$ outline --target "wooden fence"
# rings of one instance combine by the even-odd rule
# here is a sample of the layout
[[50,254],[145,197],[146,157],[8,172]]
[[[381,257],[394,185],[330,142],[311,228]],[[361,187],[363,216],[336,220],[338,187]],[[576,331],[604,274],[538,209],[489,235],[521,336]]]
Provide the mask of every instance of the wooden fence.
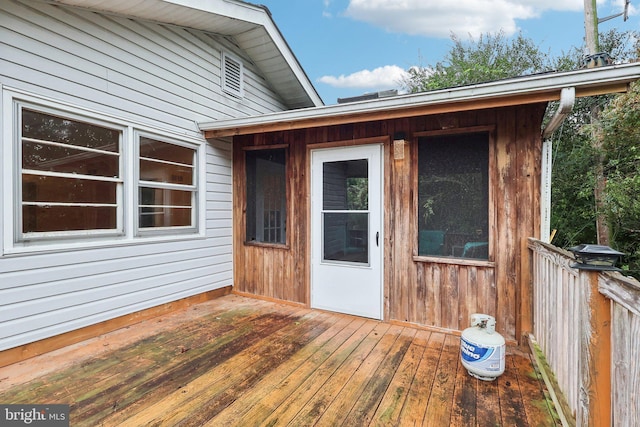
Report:
[[532,255],[533,305],[533,335],[555,376],[559,390],[568,409],[569,423],[581,426],[640,426],[640,282],[617,273],[580,270],[571,267],[575,262],[571,253],[531,238],[529,245]]

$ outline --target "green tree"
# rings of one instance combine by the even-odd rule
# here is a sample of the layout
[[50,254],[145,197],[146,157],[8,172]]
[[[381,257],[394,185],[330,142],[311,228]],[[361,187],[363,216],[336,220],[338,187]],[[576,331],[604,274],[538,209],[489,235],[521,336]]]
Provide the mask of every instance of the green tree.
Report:
[[637,192],[640,187],[640,84],[636,83],[631,86],[630,91],[619,96],[603,111],[598,129],[601,133],[606,183],[605,214],[608,220],[611,233],[611,240],[617,249],[626,254],[626,267],[633,276],[640,276],[640,199]]
[[[594,194],[596,161],[600,153],[593,148],[592,127],[599,128],[602,124],[592,123],[591,111],[596,107],[605,109],[618,95],[609,95],[576,99],[574,110],[553,137],[554,147],[554,163],[552,179],[552,199],[551,226],[558,231],[553,243],[566,248],[582,243],[597,243],[597,236],[595,224],[597,215],[609,215],[609,212],[597,212]],[[620,32],[615,29],[599,34],[599,44],[602,51],[608,52],[616,63],[624,63],[636,58],[638,33],[634,31]],[[583,67],[583,48],[574,47],[570,51],[552,59],[556,69],[567,70]],[[610,236],[610,245],[624,252],[614,236]],[[608,145],[605,150],[617,151],[612,145]],[[552,104],[548,111],[555,110]]]
[[504,32],[493,35],[489,34],[480,35],[477,39],[471,38],[463,40],[454,35],[451,36],[452,48],[446,55],[444,61],[439,62],[432,66],[416,66],[407,70],[408,76],[402,83],[405,89],[412,93],[492,81],[549,70],[551,66],[548,54],[541,51],[532,40],[527,38],[520,34],[511,39],[507,38]]
[[[551,224],[557,231],[554,243],[565,248],[581,243],[597,243],[595,222],[597,215],[606,215],[611,226],[611,245],[628,254],[629,268],[640,275],[640,203],[634,195],[640,183],[639,157],[640,121],[633,122],[632,115],[636,113],[640,116],[636,87],[632,92],[617,98],[612,95],[577,99],[573,112],[554,135],[554,166],[552,176],[552,201]],[[496,35],[483,35],[476,39],[463,40],[455,36],[451,37],[453,45],[444,60],[433,65],[413,67],[408,70],[408,77],[401,83],[410,92],[419,92],[478,83],[554,70],[567,71],[584,67],[584,46],[574,47],[554,57],[540,50],[534,42],[519,34],[511,39],[500,33]],[[621,32],[614,29],[599,34],[600,51],[609,53],[615,63],[623,63],[637,58],[640,51],[640,33],[636,31]],[[606,212],[596,212],[594,194],[596,158],[604,155],[607,180]],[[603,154],[596,151],[593,146],[592,126],[602,127],[604,134]],[[596,106],[608,112],[603,115],[603,124],[591,123],[591,112]],[[615,138],[621,132],[621,114],[630,120],[623,135],[628,135],[628,139]],[[548,109],[549,117],[556,108],[555,103],[551,103]],[[612,112],[606,107],[611,103]]]

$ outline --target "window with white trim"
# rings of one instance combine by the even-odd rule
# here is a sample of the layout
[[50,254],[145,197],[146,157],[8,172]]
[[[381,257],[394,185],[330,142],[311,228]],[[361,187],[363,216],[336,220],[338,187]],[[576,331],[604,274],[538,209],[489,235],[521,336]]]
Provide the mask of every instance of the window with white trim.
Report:
[[152,229],[176,227],[194,227],[196,189],[195,172],[196,149],[182,146],[143,136],[139,140],[139,229]]
[[20,178],[21,234],[23,239],[60,234],[84,234],[88,231],[104,230],[115,232],[121,229],[122,219],[118,207],[122,205],[121,143],[122,130],[72,118],[59,116],[27,108],[20,108],[20,147],[21,159]]
[[143,131],[117,119],[101,120],[94,115],[74,109],[65,110],[14,99],[16,127],[14,158],[16,167],[13,217],[14,243],[31,245],[38,242],[87,241],[98,239],[135,239],[142,236],[190,234],[199,233],[198,208],[204,195],[199,192],[198,164],[203,154],[201,145],[186,139],[169,137],[166,132],[153,133],[148,129]]

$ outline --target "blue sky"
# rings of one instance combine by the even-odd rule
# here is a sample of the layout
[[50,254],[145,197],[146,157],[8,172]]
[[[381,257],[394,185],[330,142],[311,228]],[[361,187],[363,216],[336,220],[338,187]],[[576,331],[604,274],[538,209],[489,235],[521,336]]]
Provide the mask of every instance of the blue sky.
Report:
[[[253,0],[268,7],[275,22],[326,104],[335,104],[337,99],[390,89],[400,89],[399,81],[403,71],[414,65],[429,66],[441,61],[452,46],[450,35],[454,32],[459,38],[503,31],[508,37],[519,32],[538,43],[542,51],[557,55],[574,47],[582,47],[584,37],[584,0],[324,0]],[[614,28],[623,31],[640,29],[640,0],[631,0],[627,22],[620,17],[601,23],[598,28],[602,32]],[[597,15],[601,18],[622,12],[626,0],[598,0]]]

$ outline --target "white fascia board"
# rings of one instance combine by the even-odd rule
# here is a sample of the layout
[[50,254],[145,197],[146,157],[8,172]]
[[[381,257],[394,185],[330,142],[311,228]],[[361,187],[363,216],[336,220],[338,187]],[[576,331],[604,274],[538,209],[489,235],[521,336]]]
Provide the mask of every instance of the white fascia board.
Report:
[[199,126],[202,131],[236,129],[248,126],[264,125],[282,122],[292,122],[317,118],[327,118],[408,109],[426,106],[478,101],[494,98],[504,98],[522,95],[530,95],[557,90],[559,96],[562,89],[566,87],[585,88],[594,87],[605,87],[612,84],[630,82],[640,79],[640,63],[635,63],[565,72],[552,72],[481,84],[385,98],[282,112],[232,119],[200,122]]

